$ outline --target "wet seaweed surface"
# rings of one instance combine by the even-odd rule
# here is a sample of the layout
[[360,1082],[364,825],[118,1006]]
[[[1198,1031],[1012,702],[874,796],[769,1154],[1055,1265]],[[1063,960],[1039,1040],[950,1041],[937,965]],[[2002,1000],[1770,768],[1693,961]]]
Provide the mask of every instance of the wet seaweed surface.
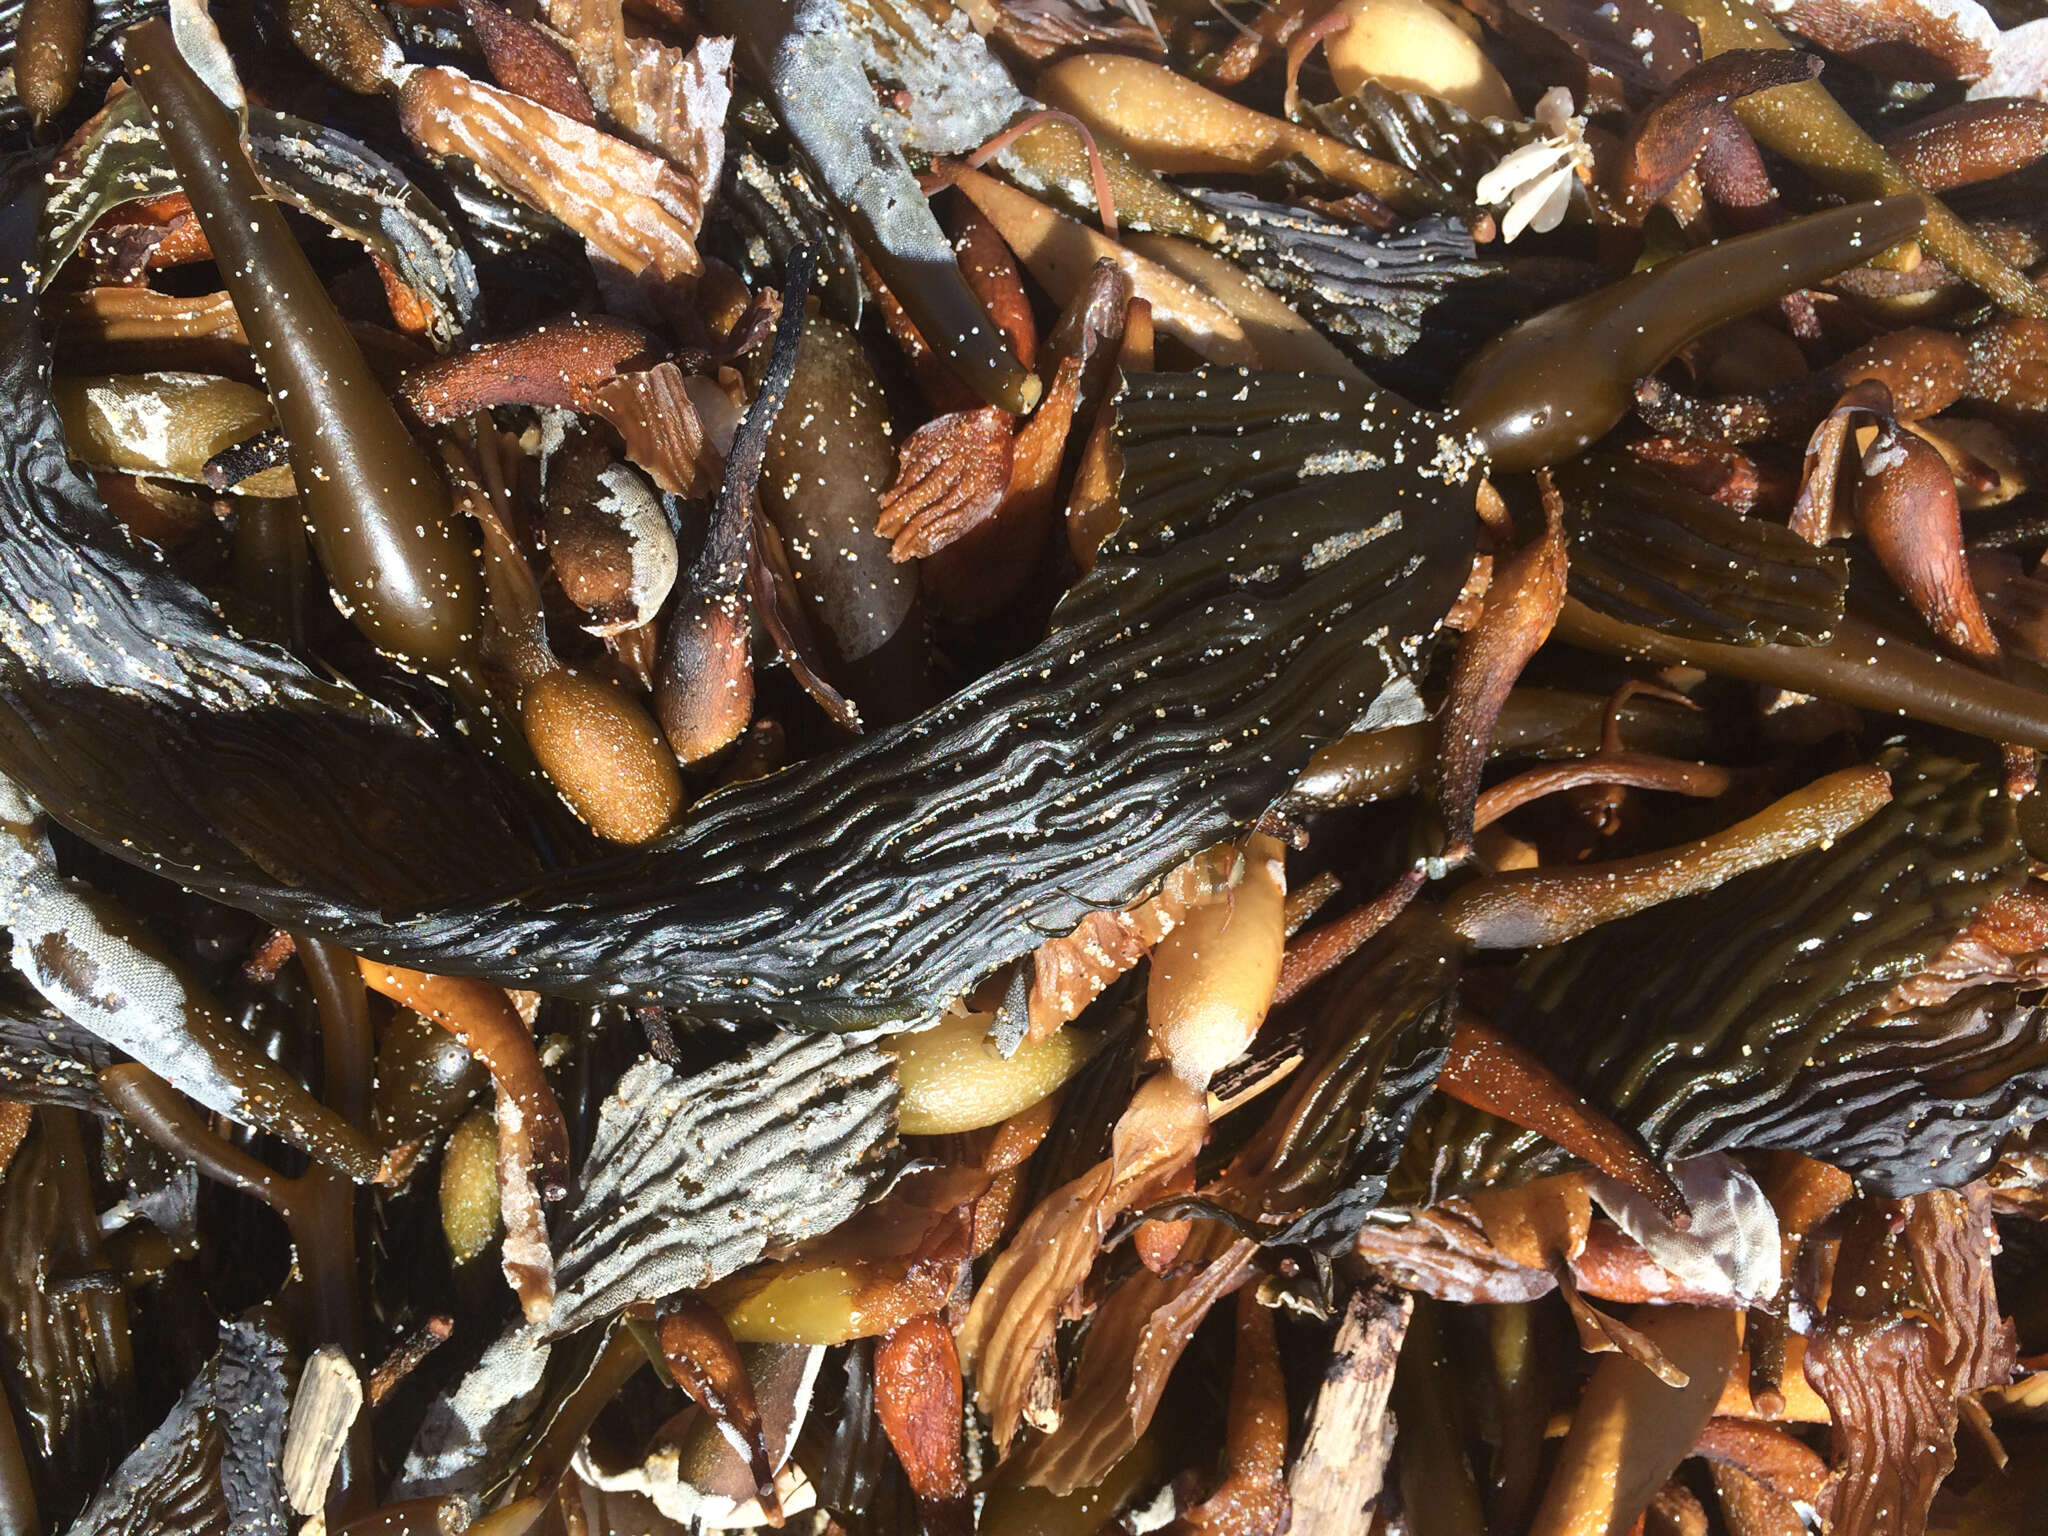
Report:
[[0,1532],[895,1533],[2004,1536],[2038,1524],[2048,1357],[2048,822],[2048,523],[2039,508],[2048,376],[2048,23],[2003,0],[1299,0],[1201,5],[1171,0],[6,1],[0,37],[0,923]]

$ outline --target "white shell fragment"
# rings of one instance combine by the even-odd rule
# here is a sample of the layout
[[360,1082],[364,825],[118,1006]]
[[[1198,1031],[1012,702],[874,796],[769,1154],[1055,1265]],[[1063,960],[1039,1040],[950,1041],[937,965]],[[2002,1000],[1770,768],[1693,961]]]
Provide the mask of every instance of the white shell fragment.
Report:
[[1668,1169],[1692,1209],[1691,1229],[1680,1232],[1640,1194],[1605,1174],[1591,1180],[1590,1194],[1623,1231],[1640,1243],[1658,1263],[1691,1287],[1751,1301],[1767,1299],[1778,1291],[1781,1275],[1780,1235],[1775,1211],[1759,1185],[1735,1159],[1723,1152],[1673,1163]]

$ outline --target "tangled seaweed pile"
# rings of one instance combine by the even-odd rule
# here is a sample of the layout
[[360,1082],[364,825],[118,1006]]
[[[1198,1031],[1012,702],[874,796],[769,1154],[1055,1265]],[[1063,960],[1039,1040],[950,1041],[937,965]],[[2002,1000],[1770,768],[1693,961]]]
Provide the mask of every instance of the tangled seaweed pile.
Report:
[[14,960],[0,1002],[0,1532],[661,1533],[792,1524],[819,1532],[1786,1536],[2030,1532],[2048,1492],[2048,900],[2048,513],[2048,21],[1977,0],[517,0],[3,0],[0,168],[0,909]]

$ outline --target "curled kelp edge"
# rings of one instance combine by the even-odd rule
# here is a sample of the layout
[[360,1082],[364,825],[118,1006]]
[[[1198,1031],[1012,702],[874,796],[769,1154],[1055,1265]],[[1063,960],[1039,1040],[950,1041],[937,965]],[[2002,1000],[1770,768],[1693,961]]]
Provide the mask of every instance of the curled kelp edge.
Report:
[[1454,220],[1434,215],[1379,235],[1297,206],[1266,201],[1240,191],[1206,190],[1201,199],[1222,219],[1226,232],[1220,248],[1247,271],[1364,360],[1400,358],[1452,309],[1465,288],[1501,274],[1499,264],[1479,259],[1470,231]]
[[129,1454],[69,1529],[76,1536],[112,1536],[141,1529],[229,1529],[252,1536],[283,1536],[294,1527],[280,1472],[287,1413],[286,1346],[260,1322],[222,1324],[220,1346],[161,1424]]
[[97,1088],[97,1072],[114,1061],[112,1050],[95,1035],[75,1024],[10,978],[0,993],[0,1095],[13,1102],[80,1109],[107,1116],[114,1113]]
[[440,1495],[487,1501],[513,1482],[529,1493],[557,1475],[600,1404],[646,1362],[646,1353],[618,1312],[690,1293],[802,1240],[839,1227],[886,1187],[905,1166],[895,1139],[897,1088],[892,1058],[874,1047],[831,1036],[778,1033],[721,1064],[687,1076],[649,1056],[634,1062],[603,1097],[576,1199],[556,1240],[558,1287],[551,1315],[537,1323],[518,1322],[490,1343],[425,1411],[393,1491],[400,1498]]

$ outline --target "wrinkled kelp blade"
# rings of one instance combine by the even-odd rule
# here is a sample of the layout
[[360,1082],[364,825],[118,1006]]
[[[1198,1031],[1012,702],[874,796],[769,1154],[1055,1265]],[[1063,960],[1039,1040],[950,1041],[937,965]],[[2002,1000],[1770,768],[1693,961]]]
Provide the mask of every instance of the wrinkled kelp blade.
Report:
[[1196,850],[1256,821],[1315,747],[1366,719],[1414,713],[1413,670],[1466,577],[1474,538],[1468,459],[1407,406],[1340,381],[1219,371],[1135,381],[1121,413],[1129,519],[1059,610],[1047,641],[906,724],[704,802],[660,846],[547,875],[488,799],[489,775],[454,743],[231,632],[196,590],[128,542],[62,454],[31,304],[0,307],[0,363],[18,412],[0,454],[0,761],[60,820],[103,847],[271,918],[419,970],[472,974],[590,999],[635,994],[701,1012],[811,1027],[901,1024],[922,1016],[1094,908],[1123,905]]
[[892,1173],[897,1090],[893,1058],[879,1049],[824,1036],[780,1033],[733,1062],[687,1078],[649,1057],[629,1068],[601,1109],[597,1133],[581,1177],[578,1200],[561,1231],[551,1334],[572,1331],[628,1305],[707,1286],[777,1248],[826,1232],[852,1216]]
[[852,239],[812,182],[809,173],[793,160],[777,163],[758,145],[745,115],[734,113],[735,143],[725,163],[720,195],[707,216],[704,245],[744,275],[753,287],[775,286],[793,251],[808,245],[823,251],[818,292],[830,313],[850,326],[858,325],[866,298]]
[[568,995],[635,994],[720,1014],[843,1027],[907,1023],[1096,908],[1125,904],[1193,851],[1256,821],[1315,747],[1361,721],[1414,717],[1413,671],[1469,567],[1474,524],[1462,455],[1405,406],[1333,380],[1208,371],[1133,380],[1120,414],[1128,517],[1094,569],[1060,604],[1049,639],[919,717],[848,748],[710,798],[662,846],[545,882],[488,908],[430,913],[399,927],[349,936],[377,952],[428,968],[483,973]]
[[1496,119],[1474,118],[1469,112],[1437,97],[1394,89],[1368,78],[1351,95],[1305,106],[1306,117],[1317,127],[1334,138],[1390,160],[1426,178],[1448,194],[1475,205],[1477,184],[1500,159],[1534,137],[1534,129]]
[[59,1106],[107,1114],[113,1112],[97,1088],[96,1074],[115,1059],[109,1046],[51,1008],[26,988],[15,987],[11,979],[0,998],[0,1095],[16,1102]]
[[1649,466],[1611,457],[1590,456],[1553,471],[1566,508],[1571,594],[1599,614],[1666,633],[1725,644],[1820,644],[1829,639],[1844,613],[1849,565],[1841,551],[1813,546],[1780,524],[1744,516],[1667,479]]
[[[1874,1017],[1871,1012],[1899,980],[1917,973],[1981,911],[2027,876],[2015,809],[1990,768],[1915,754],[1894,766],[1894,802],[1833,846],[1729,881],[1717,890],[1626,919],[1524,961],[1497,1021],[1667,1159],[1740,1148],[1789,1148],[1840,1166],[1880,1193],[1902,1195],[1965,1182],[1983,1171],[2009,1129],[2048,1113],[2048,1010],[2009,988],[1975,988],[1942,1007]],[[1449,1109],[1431,1131],[1436,1175],[1449,1188],[1559,1166],[1563,1155],[1547,1142],[1473,1111]]]
[[1414,346],[1454,290],[1497,274],[1499,267],[1478,258],[1469,230],[1455,221],[1434,216],[1382,235],[1286,204],[1267,202],[1242,192],[1206,191],[1200,195],[1227,227],[1223,249],[1246,270],[1329,333],[1345,341],[1366,358],[1396,358]]
[[285,1343],[258,1322],[223,1324],[221,1347],[188,1387],[165,1421],[131,1453],[70,1528],[71,1536],[126,1536],[133,1532],[233,1531],[238,1536],[285,1536],[295,1520],[285,1501],[280,1469],[287,1408]]
[[1409,1133],[1446,1060],[1455,1023],[1460,951],[1458,942],[1429,908],[1409,913],[1345,966],[1324,991],[1317,1040],[1288,1096],[1241,1160],[1264,1162],[1248,1185],[1264,1221],[1292,1217],[1268,1242],[1349,1247],[1367,1213],[1380,1203]]

